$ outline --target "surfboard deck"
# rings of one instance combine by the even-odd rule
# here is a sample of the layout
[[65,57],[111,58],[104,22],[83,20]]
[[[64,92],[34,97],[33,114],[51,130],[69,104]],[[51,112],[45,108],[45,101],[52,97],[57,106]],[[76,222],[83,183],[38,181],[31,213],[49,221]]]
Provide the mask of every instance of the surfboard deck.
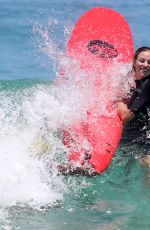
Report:
[[[103,66],[103,71],[107,71],[108,67],[112,66],[116,63],[129,63],[132,61],[134,49],[132,34],[128,24],[124,17],[114,10],[107,8],[99,7],[97,8],[93,8],[80,17],[75,26],[72,32],[72,34],[68,43],[67,54],[69,58],[78,60],[81,69],[88,72],[87,74],[94,71],[97,75],[97,79],[99,83],[95,83],[95,99],[98,101],[99,90],[102,90],[101,85],[101,74],[99,66]],[[99,114],[94,112],[97,106],[95,102],[94,109],[90,107],[87,113],[87,119],[77,123],[78,124],[73,124],[64,131],[64,144],[68,149],[68,158],[71,164],[80,165],[90,164],[94,168],[97,173],[101,173],[106,170],[112,160],[118,146],[122,132],[122,123],[117,112],[112,116]],[[110,104],[110,98],[104,101],[105,105]],[[92,81],[92,74],[89,80]],[[110,88],[110,97],[112,92]],[[109,82],[109,76],[107,76]],[[85,142],[87,143],[85,148]]]

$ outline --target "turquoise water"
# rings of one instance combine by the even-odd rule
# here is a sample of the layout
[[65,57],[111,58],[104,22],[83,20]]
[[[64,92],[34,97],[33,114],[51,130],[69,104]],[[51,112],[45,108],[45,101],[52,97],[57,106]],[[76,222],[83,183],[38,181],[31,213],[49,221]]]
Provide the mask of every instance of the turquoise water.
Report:
[[[117,10],[126,17],[131,27],[136,47],[149,44],[149,29],[150,19],[149,14],[150,4],[148,0],[131,2],[132,1],[111,1],[95,0],[91,1],[59,0],[31,0],[13,0],[7,1],[1,0],[0,17],[0,90],[0,138],[1,142],[0,147],[0,230],[31,230],[35,229],[50,230],[91,230],[133,230],[148,230],[150,226],[150,209],[149,205],[150,193],[150,183],[149,170],[139,164],[136,160],[131,162],[127,157],[123,157],[119,150],[107,171],[102,175],[94,178],[78,177],[65,177],[57,175],[56,165],[63,160],[65,149],[61,142],[61,130],[75,119],[81,119],[85,115],[82,107],[93,101],[85,88],[85,97],[80,105],[81,96],[74,85],[74,73],[70,76],[70,80],[67,85],[54,83],[58,75],[59,63],[67,65],[68,61],[64,56],[65,48],[73,26],[80,15],[93,6],[106,6]],[[41,156],[39,142],[44,135],[44,147],[46,154]]]

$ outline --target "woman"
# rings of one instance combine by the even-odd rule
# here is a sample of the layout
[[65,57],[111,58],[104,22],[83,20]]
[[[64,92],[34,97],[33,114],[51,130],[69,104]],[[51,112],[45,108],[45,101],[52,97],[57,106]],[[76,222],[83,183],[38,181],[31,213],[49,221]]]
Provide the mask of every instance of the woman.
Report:
[[129,102],[127,103],[122,102],[118,102],[118,111],[121,118],[124,124],[124,129],[120,147],[126,152],[133,155],[134,157],[139,158],[141,162],[150,167],[150,47],[140,47],[135,53],[133,61],[133,72],[135,80],[136,86],[135,90],[133,90],[131,98]]

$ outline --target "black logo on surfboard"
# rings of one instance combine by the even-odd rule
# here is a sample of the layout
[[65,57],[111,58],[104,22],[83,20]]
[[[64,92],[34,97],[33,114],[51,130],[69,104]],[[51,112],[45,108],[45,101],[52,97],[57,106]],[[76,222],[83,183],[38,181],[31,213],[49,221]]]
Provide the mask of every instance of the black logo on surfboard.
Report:
[[93,54],[99,57],[100,58],[110,58],[110,59],[114,58],[118,56],[118,52],[116,48],[111,44],[107,42],[100,40],[93,40],[87,43],[89,44],[87,46],[89,51]]

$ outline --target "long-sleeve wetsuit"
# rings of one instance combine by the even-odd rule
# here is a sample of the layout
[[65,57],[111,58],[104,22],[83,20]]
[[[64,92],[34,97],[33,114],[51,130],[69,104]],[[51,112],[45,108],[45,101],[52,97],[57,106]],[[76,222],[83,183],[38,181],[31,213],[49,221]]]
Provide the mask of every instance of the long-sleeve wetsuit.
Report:
[[[135,118],[128,122],[124,127],[121,143],[124,144],[128,145],[132,148],[133,147],[129,145],[136,144],[140,146],[148,145],[145,147],[148,147],[150,153],[150,76],[147,77],[141,80],[136,80],[136,88],[133,93],[130,101],[127,108],[135,114]],[[142,154],[147,154],[144,150],[145,153]]]

